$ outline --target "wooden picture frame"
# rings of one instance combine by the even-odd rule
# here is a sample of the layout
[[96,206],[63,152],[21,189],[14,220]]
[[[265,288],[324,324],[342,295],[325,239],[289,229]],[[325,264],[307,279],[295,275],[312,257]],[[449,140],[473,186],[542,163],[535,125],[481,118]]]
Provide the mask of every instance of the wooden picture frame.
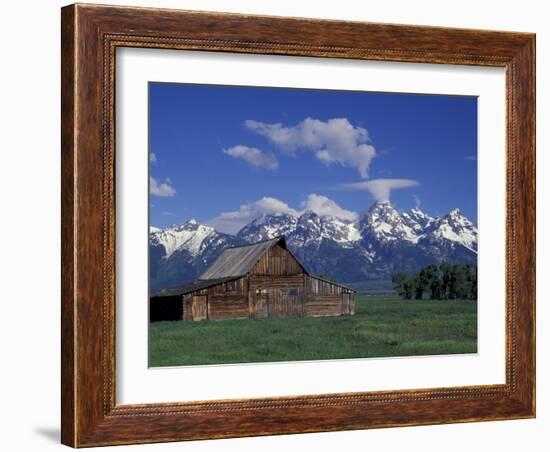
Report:
[[[188,440],[492,420],[530,418],[535,416],[535,38],[534,34],[227,14],[75,4],[62,8],[62,373],[62,443],[75,447]],[[114,122],[115,50],[119,47],[137,47],[338,58],[503,67],[506,71],[506,384],[499,385],[334,394],[310,396],[133,405],[115,404],[115,126]]]

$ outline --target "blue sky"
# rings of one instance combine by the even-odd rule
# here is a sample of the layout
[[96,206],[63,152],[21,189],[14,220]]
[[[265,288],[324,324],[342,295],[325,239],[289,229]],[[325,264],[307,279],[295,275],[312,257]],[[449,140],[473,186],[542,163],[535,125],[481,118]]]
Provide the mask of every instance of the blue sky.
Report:
[[417,205],[430,215],[443,215],[456,206],[473,221],[477,223],[477,98],[464,96],[419,95],[386,93],[149,83],[150,225],[161,227],[195,218],[227,232],[235,232],[240,226],[259,214],[280,211],[297,214],[307,208],[351,220],[371,206],[375,199],[389,199],[396,208],[406,210]]

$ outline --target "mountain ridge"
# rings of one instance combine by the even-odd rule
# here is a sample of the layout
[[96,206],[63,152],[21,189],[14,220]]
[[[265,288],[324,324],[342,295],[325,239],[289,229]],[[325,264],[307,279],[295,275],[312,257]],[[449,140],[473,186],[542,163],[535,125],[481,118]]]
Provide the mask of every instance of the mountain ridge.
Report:
[[212,264],[225,248],[265,240],[279,236],[285,236],[289,248],[309,272],[332,277],[342,282],[359,282],[367,280],[388,279],[398,270],[415,271],[425,265],[444,261],[453,262],[475,263],[477,259],[477,227],[456,208],[442,217],[432,217],[416,207],[401,213],[388,202],[376,202],[355,221],[343,220],[333,216],[323,215],[307,210],[296,216],[284,213],[262,214],[251,221],[233,235],[220,232],[211,226],[198,223],[195,219],[163,229],[150,228],[150,279],[152,289],[159,289],[191,281]]

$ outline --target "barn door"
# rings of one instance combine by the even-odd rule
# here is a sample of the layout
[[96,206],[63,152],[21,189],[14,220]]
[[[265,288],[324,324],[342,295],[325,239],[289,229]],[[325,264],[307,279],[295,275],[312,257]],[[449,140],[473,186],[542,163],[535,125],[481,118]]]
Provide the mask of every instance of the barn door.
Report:
[[348,294],[342,294],[342,314],[345,315],[350,315],[351,313],[350,299],[350,295]]
[[281,289],[281,298],[283,301],[285,308],[287,317],[297,317],[303,315],[303,305],[300,288],[288,288],[286,289]]
[[263,318],[268,316],[268,294],[266,289],[258,289],[256,294],[255,301],[255,317],[259,318]]
[[269,291],[269,317],[285,317],[298,316],[302,315],[302,304],[299,295],[299,288],[288,288],[280,289],[276,288]]
[[203,320],[207,319],[207,296],[193,296],[192,305],[192,318],[194,321]]

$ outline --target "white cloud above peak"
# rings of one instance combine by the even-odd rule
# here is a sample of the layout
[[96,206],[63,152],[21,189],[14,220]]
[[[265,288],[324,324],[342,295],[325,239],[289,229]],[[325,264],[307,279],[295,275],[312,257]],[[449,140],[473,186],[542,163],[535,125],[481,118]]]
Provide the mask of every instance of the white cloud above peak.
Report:
[[324,196],[312,193],[301,204],[302,210],[298,210],[291,207],[286,203],[276,198],[270,197],[264,197],[256,201],[243,204],[239,207],[239,210],[223,212],[206,223],[221,232],[234,234],[247,224],[263,215],[269,215],[284,214],[298,217],[303,214],[305,210],[310,210],[321,216],[332,216],[347,221],[353,221],[358,218],[358,214],[340,207],[336,202]]
[[347,118],[333,118],[326,121],[311,118],[307,118],[293,126],[285,126],[280,123],[266,123],[253,120],[246,120],[243,125],[248,129],[268,139],[283,153],[289,155],[294,155],[299,151],[308,151],[313,152],[317,159],[327,165],[336,163],[342,166],[356,168],[362,178],[367,178],[371,160],[377,155],[374,146],[370,144],[367,130],[361,127],[354,127]]
[[264,197],[254,202],[248,203],[240,205],[239,210],[233,211],[223,212],[211,220],[206,223],[219,231],[233,234],[237,232],[244,226],[263,214],[276,214],[280,213],[294,216],[298,216],[299,212],[292,208],[282,201],[271,197]]
[[277,169],[279,165],[276,157],[272,153],[268,153],[256,148],[243,145],[237,145],[230,148],[222,150],[225,154],[233,157],[242,159],[254,167],[263,168],[271,170]]
[[150,178],[149,191],[151,195],[155,196],[164,197],[171,197],[175,196],[176,190],[170,185],[170,181],[168,179],[164,182],[158,182],[155,178],[151,177]]
[[360,182],[343,184],[339,187],[346,189],[357,190],[368,190],[375,201],[381,202],[390,201],[391,191],[397,189],[415,187],[420,185],[418,181],[410,179],[374,179]]
[[358,217],[358,213],[342,208],[334,201],[325,196],[313,193],[308,196],[307,200],[302,203],[302,205],[306,210],[310,210],[321,216],[331,216],[348,221],[355,221]]

